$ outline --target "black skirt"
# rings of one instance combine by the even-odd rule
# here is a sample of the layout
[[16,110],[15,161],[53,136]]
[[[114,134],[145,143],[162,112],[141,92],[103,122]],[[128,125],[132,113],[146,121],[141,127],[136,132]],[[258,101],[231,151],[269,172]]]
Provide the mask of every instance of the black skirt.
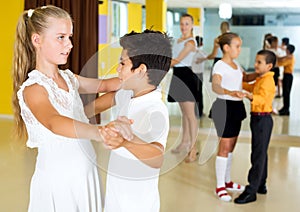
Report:
[[170,85],[169,89],[168,98],[168,102],[184,102],[189,101],[196,102],[197,97],[199,96],[197,93],[197,88],[198,80],[199,80],[196,74],[192,71],[190,67],[174,67],[173,70],[173,74]]
[[278,86],[278,80],[280,76],[280,71],[279,67],[275,67],[270,70],[273,72],[274,72],[273,78],[276,86],[277,84]]
[[246,112],[245,107],[243,101],[238,101],[226,100],[217,98],[215,102],[214,102],[210,111],[209,117],[213,119],[214,125],[215,125],[218,137],[227,138],[235,137],[239,135],[242,120],[246,118]]

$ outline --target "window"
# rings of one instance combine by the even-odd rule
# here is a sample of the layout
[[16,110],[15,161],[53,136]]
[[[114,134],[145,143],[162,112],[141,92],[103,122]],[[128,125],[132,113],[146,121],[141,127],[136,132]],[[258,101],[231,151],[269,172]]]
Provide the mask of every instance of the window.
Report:
[[114,42],[119,40],[119,38],[128,32],[128,22],[127,18],[123,18],[128,16],[127,6],[126,3],[120,2],[112,1],[111,14],[111,28],[112,26],[111,42]]

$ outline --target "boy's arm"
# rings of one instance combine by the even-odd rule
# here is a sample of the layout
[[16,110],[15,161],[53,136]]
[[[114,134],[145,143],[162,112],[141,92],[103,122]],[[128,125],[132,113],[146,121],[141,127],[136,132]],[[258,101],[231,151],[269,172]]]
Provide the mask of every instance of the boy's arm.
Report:
[[159,168],[162,166],[164,149],[163,145],[158,142],[155,142],[147,143],[142,140],[136,136],[134,136],[134,138],[130,141],[125,140],[122,146],[124,147],[134,155],[140,160],[147,165],[153,168]]
[[291,64],[291,57],[292,56],[288,55],[283,57],[278,57],[277,60],[277,65],[280,66],[285,66],[289,64],[290,62]]
[[106,128],[106,129],[99,130],[103,136],[106,147],[110,149],[116,149],[120,147],[124,147],[134,155],[141,161],[147,165],[153,168],[159,168],[162,166],[164,149],[163,145],[158,142],[153,142],[149,143],[145,142],[141,139],[135,135],[133,135],[133,139],[129,141],[125,139],[119,134],[116,136],[113,135],[114,132],[109,129]]
[[243,82],[242,86],[244,90],[245,90],[249,92],[253,92],[254,83],[252,84],[246,83],[248,82]]
[[250,82],[256,80],[256,77],[258,77],[258,74],[255,72],[249,73],[243,72],[243,82]]
[[[138,120],[136,124],[140,127],[138,130],[139,133],[133,134],[133,138],[129,140],[125,139],[120,143],[114,143],[107,137],[104,138],[104,143],[112,149],[120,148],[121,146],[125,148],[129,151],[145,164],[153,168],[161,168],[163,161],[164,145],[164,141],[166,141],[169,128],[169,123],[168,116],[160,111],[154,111],[149,114],[145,114],[142,120]],[[124,137],[122,133],[118,135]],[[140,126],[141,123],[144,126]]]
[[115,105],[115,96],[116,92],[114,91],[115,92],[110,92],[102,95],[96,99],[85,106],[84,110],[87,117],[90,118],[97,114],[98,114],[106,110]]

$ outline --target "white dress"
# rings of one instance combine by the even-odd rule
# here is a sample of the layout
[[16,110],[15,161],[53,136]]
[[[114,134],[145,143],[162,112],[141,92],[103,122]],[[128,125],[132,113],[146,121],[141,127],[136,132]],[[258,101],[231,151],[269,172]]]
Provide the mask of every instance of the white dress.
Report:
[[78,92],[79,84],[74,74],[68,70],[63,71],[59,70],[60,75],[64,78],[68,86],[69,92],[59,88],[53,80],[37,70],[34,70],[29,73],[29,77],[23,84],[18,92],[18,96],[22,117],[26,125],[28,136],[27,146],[31,148],[38,148],[38,153],[35,170],[31,181],[30,194],[29,212],[101,212],[102,209],[100,187],[100,181],[96,164],[96,155],[94,149],[90,140],[82,139],[73,139],[54,134],[40,123],[34,116],[25,103],[23,97],[23,91],[25,87],[35,84],[39,84],[47,90],[51,104],[62,115],[80,121],[88,123],[88,119],[84,113],[83,105]]
[[[117,148],[119,149],[111,151],[108,168],[107,182],[106,185],[105,212],[159,212],[160,206],[160,199],[158,187],[159,173],[160,169],[155,169],[148,166],[143,163],[124,147]],[[119,90],[116,95],[116,106],[119,113],[118,114],[134,120],[132,127],[133,133],[144,141],[149,143],[155,141],[165,146],[166,144],[169,128],[169,120],[167,107],[165,105],[162,101],[161,91],[157,90],[151,92],[140,97],[132,98],[132,91],[126,90]]]

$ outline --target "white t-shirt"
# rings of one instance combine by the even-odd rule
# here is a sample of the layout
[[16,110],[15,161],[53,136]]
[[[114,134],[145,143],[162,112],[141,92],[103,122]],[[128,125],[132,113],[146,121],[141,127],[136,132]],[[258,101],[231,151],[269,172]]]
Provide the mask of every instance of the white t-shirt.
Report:
[[205,63],[204,61],[200,63],[197,64],[196,61],[198,58],[206,58],[207,54],[202,50],[199,48],[198,48],[193,58],[192,67],[192,71],[197,74],[203,73],[205,68]]
[[[130,152],[124,147],[111,151],[109,162],[106,189],[105,212],[112,212],[119,211],[138,212],[142,211],[149,212],[158,212],[160,207],[160,200],[158,188],[158,178],[160,169],[155,169],[148,166],[139,160]],[[145,142],[158,142],[165,147],[169,130],[169,117],[167,107],[162,101],[161,91],[158,89],[140,97],[132,98],[133,92],[129,90],[119,90],[116,94],[115,98],[118,115],[127,117],[134,120],[132,127],[133,133]]]
[[271,51],[278,57],[282,57],[286,56],[286,51],[282,50],[284,49],[279,48],[273,49],[275,48],[268,48],[270,49],[266,49]]
[[[213,66],[213,70],[212,75],[217,74],[221,76],[222,78],[221,87],[230,91],[242,91],[243,70],[240,66],[236,61],[234,61],[238,68],[234,69],[229,65],[221,60],[220,60],[216,62],[217,63]],[[229,96],[231,95],[218,94],[217,97],[221,99],[231,100],[236,101],[241,101],[241,99],[240,98]]]

